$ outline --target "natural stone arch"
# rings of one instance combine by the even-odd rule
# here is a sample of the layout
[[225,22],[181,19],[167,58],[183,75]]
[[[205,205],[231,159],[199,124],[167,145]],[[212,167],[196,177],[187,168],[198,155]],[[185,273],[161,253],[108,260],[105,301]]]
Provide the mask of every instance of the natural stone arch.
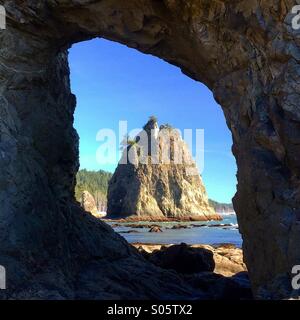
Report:
[[[117,235],[107,226],[84,214],[74,202],[73,190],[78,162],[78,139],[72,125],[76,98],[70,93],[68,64],[66,51],[73,43],[99,36],[125,44],[142,52],[155,55],[179,67],[190,77],[205,84],[212,90],[217,101],[221,104],[234,141],[233,151],[238,165],[238,192],[234,201],[244,242],[244,252],[254,291],[258,297],[288,297],[291,292],[290,280],[292,265],[300,264],[299,189],[300,160],[299,127],[300,116],[298,110],[300,74],[299,59],[299,39],[291,27],[288,13],[294,4],[293,0],[276,0],[265,2],[254,0],[227,1],[223,0],[128,0],[28,1],[0,1],[5,6],[8,15],[7,30],[1,32],[0,67],[1,94],[0,101],[0,263],[8,270],[7,289],[4,297],[24,297],[30,288],[32,296],[63,298],[85,297],[104,298],[168,297],[171,292],[178,297],[189,296],[191,289],[172,273],[165,272],[161,275],[155,267],[149,265]],[[135,277],[141,278],[133,289],[130,285]],[[115,273],[119,273],[121,285],[115,278]]]

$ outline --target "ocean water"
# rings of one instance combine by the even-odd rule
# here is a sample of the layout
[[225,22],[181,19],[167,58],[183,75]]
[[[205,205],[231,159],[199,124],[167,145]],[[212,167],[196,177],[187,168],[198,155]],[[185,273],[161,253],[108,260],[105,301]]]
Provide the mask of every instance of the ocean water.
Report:
[[[166,244],[179,244],[183,242],[189,244],[208,244],[212,245],[224,243],[230,243],[240,247],[242,246],[242,239],[238,229],[237,219],[235,215],[224,216],[223,221],[197,222],[165,222],[161,223],[141,222],[136,224],[151,224],[158,225],[162,228],[163,232],[159,233],[150,233],[148,228],[144,228],[140,229],[128,227],[126,222],[121,225],[113,229],[125,238],[128,242],[133,243]],[[205,224],[205,226],[197,227],[192,227],[188,229],[167,229],[177,224],[182,225],[201,225]],[[137,231],[134,233],[123,233],[132,230]],[[207,227],[210,225],[220,225],[217,227]],[[116,222],[110,222],[109,225],[114,225]],[[225,227],[226,224],[231,225]]]

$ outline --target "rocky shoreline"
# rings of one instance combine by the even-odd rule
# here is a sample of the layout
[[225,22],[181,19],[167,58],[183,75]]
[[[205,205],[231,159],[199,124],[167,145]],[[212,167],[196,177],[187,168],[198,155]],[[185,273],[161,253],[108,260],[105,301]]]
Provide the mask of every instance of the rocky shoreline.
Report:
[[207,251],[211,252],[215,267],[212,271],[217,274],[219,274],[227,277],[231,277],[240,272],[247,272],[246,266],[243,260],[243,253],[241,248],[238,248],[232,244],[220,244],[215,246],[202,244],[188,245],[184,244],[178,245],[153,244],[137,243],[131,243],[138,251],[144,255],[150,255],[154,254],[158,252],[162,252],[173,247],[180,246],[185,247],[186,250],[191,249],[195,251]]
[[[153,221],[154,224],[151,223],[151,221],[146,221],[150,223],[147,223],[143,224],[135,223],[128,223],[131,221],[111,220],[103,220],[106,222],[112,222],[111,226],[114,228],[123,226],[124,227],[141,229],[146,228],[150,228],[156,225],[162,227],[162,225],[158,225],[160,221]],[[165,229],[182,229],[199,228],[203,227],[216,228],[224,228],[233,227],[233,225],[231,224],[225,223],[227,224],[178,224],[174,225],[171,227],[165,227]],[[163,222],[176,222],[180,223],[181,222],[186,222],[184,221],[161,221]]]
[[200,216],[194,216],[175,218],[159,217],[139,216],[132,216],[125,218],[115,219],[111,219],[103,218],[102,220],[106,222],[126,223],[129,222],[199,222],[218,221],[222,221],[223,217],[218,214],[214,215],[216,216],[212,216],[209,220]]
[[182,276],[191,286],[204,292],[208,299],[243,300],[249,300],[253,299],[250,283],[246,266],[243,261],[243,254],[242,249],[238,248],[231,244],[222,244],[217,246],[205,245],[201,244],[195,245],[188,245],[183,243],[179,245],[171,245],[135,243],[131,245],[140,252],[146,260],[158,267],[176,272]]
[[[142,223],[132,221],[124,220],[105,220],[105,222],[108,222],[113,229],[122,227],[128,228],[128,230],[119,231],[119,233],[140,233],[137,229],[141,230],[142,229],[149,229],[149,232],[163,232],[169,230],[194,229],[192,228],[217,228],[226,230],[231,229],[238,229],[237,224],[227,223],[212,224],[208,224],[202,223],[204,224],[185,223],[190,221],[158,221],[152,222],[148,220],[146,224],[146,220]],[[175,224],[172,225],[168,225],[167,222]]]

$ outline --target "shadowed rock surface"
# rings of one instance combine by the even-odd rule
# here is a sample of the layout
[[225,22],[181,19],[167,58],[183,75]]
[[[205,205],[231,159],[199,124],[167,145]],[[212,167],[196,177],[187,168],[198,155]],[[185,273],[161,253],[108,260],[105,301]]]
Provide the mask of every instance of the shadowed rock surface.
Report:
[[107,218],[116,219],[128,218],[132,220],[149,221],[161,221],[173,219],[180,220],[222,220],[209,203],[207,194],[195,163],[186,144],[177,130],[165,125],[158,128],[157,121],[151,119],[144,127],[144,131],[135,138],[135,143],[125,148],[122,158],[114,174],[109,183],[108,192],[108,207]]
[[145,257],[150,262],[164,269],[171,269],[183,274],[185,279],[194,287],[200,289],[204,292],[208,299],[219,300],[249,300],[253,299],[249,278],[243,260],[242,250],[232,245],[222,245],[215,247],[204,245],[185,245],[187,244],[165,246],[161,245],[141,244],[133,244]]
[[299,108],[300,76],[299,31],[293,30],[291,9],[295,4],[294,0],[249,1],[201,0],[174,1],[136,0],[18,1],[0,0],[0,4],[5,5],[7,13],[7,29],[0,32],[0,262],[8,271],[8,290],[0,295],[5,298],[84,298],[137,298],[190,297],[194,292],[173,273],[164,273],[132,251],[127,243],[103,223],[84,213],[75,204],[74,194],[75,178],[78,167],[78,137],[73,127],[73,116],[76,100],[70,89],[67,49],[75,42],[101,37],[120,42],[147,54],[152,54],[179,67],[188,76],[207,85],[222,108],[233,137],[233,150],[238,166],[238,191],[233,202],[243,239],[244,254],[255,295],[259,298],[288,298],[299,293],[291,289],[292,266],[300,264],[300,119]]
[[208,271],[228,277],[234,276],[236,274],[247,271],[246,266],[243,261],[243,254],[242,249],[236,247],[230,244],[224,244],[216,246],[204,245],[199,244],[195,245],[188,245],[184,244],[178,245],[143,244],[139,243],[136,243],[132,245],[139,250],[146,258],[156,265],[169,269],[173,269],[183,273],[208,272]]
[[153,252],[149,260],[156,265],[162,268],[167,269],[171,269],[184,274],[189,274],[207,271],[207,272],[211,272],[215,269],[215,264],[213,258],[213,253],[210,251],[203,248],[199,249],[188,247],[185,243],[180,245],[176,245],[161,249],[162,250]]
[[225,277],[215,273],[204,272],[196,274],[185,276],[185,278],[192,286],[196,288],[200,288],[204,292],[208,299],[213,300],[252,300],[253,296],[249,279],[248,274],[244,272],[235,275],[231,277]]

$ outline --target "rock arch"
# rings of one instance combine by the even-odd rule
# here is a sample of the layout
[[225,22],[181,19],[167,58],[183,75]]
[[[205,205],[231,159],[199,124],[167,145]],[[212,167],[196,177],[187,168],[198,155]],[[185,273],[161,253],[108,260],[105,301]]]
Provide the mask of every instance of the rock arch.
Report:
[[[175,286],[173,273],[159,271],[148,264],[107,226],[85,215],[74,202],[73,190],[78,162],[78,137],[72,126],[76,98],[70,92],[67,50],[73,43],[97,37],[102,37],[122,43],[148,54],[152,54],[180,67],[186,75],[205,84],[212,90],[217,101],[221,104],[234,141],[233,150],[238,166],[238,191],[234,201],[244,242],[244,249],[254,291],[258,297],[286,298],[291,294],[290,273],[293,265],[300,264],[300,178],[300,128],[299,97],[300,69],[299,38],[291,26],[289,12],[294,4],[292,0],[257,1],[193,0],[129,0],[27,1],[1,1],[7,11],[7,29],[0,32],[0,240],[0,264],[6,267],[8,275],[6,293],[0,293],[4,297],[23,298],[31,290],[32,297],[57,298],[105,298],[168,297],[171,292],[178,297],[189,296],[189,287],[178,278]],[[145,278],[133,287],[130,285],[135,277]]]

